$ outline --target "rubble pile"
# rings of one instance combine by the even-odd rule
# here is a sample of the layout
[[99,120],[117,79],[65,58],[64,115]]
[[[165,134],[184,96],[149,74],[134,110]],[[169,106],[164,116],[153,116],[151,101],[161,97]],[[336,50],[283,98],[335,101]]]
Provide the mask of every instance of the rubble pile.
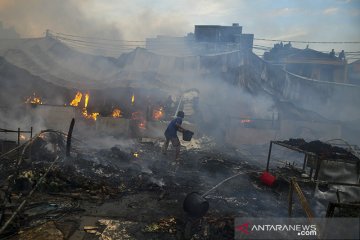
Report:
[[[45,234],[43,229],[54,229],[48,236],[54,236],[54,239],[68,239],[72,236],[80,236],[84,239],[150,239],[229,239],[233,234],[233,218],[237,216],[256,216],[261,212],[265,212],[272,216],[279,216],[287,212],[283,207],[287,197],[278,195],[273,189],[264,186],[258,181],[257,167],[249,164],[235,151],[227,148],[227,153],[210,148],[194,148],[183,151],[181,161],[177,163],[173,161],[173,149],[166,156],[161,153],[161,141],[145,142],[136,142],[130,147],[114,146],[109,148],[95,149],[74,139],[70,157],[65,157],[65,134],[46,134],[35,140],[30,149],[25,151],[14,185],[6,181],[11,174],[10,170],[2,165],[1,172],[2,200],[4,200],[7,190],[6,185],[11,185],[6,203],[1,225],[7,220],[23,200],[29,198],[28,202],[2,235],[16,237],[30,231],[27,236],[34,236],[35,232]],[[210,189],[223,179],[240,172],[252,170],[252,173],[241,175],[222,187],[213,191],[206,197],[210,204],[210,209],[205,217],[200,219],[191,219],[182,209],[182,202],[187,194],[194,191],[202,193]],[[48,173],[32,196],[28,194],[48,170]],[[0,164],[11,163],[16,167],[16,161],[8,156]],[[51,165],[56,157],[60,157],[59,161],[49,170]]]

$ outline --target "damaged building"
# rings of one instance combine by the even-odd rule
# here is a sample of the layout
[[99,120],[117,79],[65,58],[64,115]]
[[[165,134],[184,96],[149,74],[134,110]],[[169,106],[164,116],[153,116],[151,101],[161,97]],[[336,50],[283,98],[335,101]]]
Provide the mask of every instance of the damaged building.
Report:
[[[13,239],[233,239],[239,232],[236,221],[238,217],[313,218],[329,219],[338,217],[358,218],[360,214],[360,184],[359,119],[360,87],[354,83],[355,63],[351,68],[354,73],[348,74],[349,66],[344,59],[310,49],[297,49],[288,44],[279,44],[261,58],[252,52],[254,35],[242,33],[242,28],[238,23],[230,26],[210,25],[195,25],[194,32],[184,37],[161,36],[147,39],[145,48],[137,48],[116,58],[88,55],[68,46],[61,37],[47,33],[46,38],[7,40],[0,40],[0,79],[1,83],[0,110],[0,238]],[[179,161],[174,161],[175,148],[171,147],[165,156],[161,151],[165,141],[164,130],[180,110],[185,113],[182,126],[194,133],[190,139],[180,133],[181,152]]]

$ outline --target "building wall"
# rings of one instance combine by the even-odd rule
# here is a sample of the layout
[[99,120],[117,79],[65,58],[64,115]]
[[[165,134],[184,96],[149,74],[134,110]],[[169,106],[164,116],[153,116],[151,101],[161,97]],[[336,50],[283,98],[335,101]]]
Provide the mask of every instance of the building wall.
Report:
[[98,117],[98,118],[95,125],[96,127],[96,131],[107,134],[112,135],[126,135],[126,137],[129,133],[129,128],[130,120],[128,119],[123,118],[103,117]]
[[243,49],[252,49],[254,36],[253,34],[242,34],[242,27],[235,23],[231,26],[209,25],[195,25],[195,29],[194,34],[190,32],[187,36],[183,37],[158,36],[155,38],[146,38],[146,49],[160,54],[176,56],[180,56],[201,55],[233,51]]
[[242,49],[252,50],[253,46],[254,34],[242,34],[237,36],[236,42],[239,42]]
[[207,25],[195,25],[195,40],[201,42],[235,42],[236,40],[236,35],[238,35],[242,33],[242,27],[237,24],[234,24],[231,26]]

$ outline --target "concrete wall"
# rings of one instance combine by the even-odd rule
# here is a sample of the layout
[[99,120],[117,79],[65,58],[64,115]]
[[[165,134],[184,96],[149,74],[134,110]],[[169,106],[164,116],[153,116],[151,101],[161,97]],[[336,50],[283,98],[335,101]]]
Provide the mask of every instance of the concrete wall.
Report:
[[103,117],[98,117],[95,124],[96,130],[96,131],[100,131],[105,134],[114,135],[126,135],[126,137],[129,133],[130,120],[128,119],[123,118]]
[[154,122],[147,122],[147,128],[142,133],[144,137],[153,138],[164,138],[164,133],[167,127],[168,123],[169,122],[161,121],[158,121]]

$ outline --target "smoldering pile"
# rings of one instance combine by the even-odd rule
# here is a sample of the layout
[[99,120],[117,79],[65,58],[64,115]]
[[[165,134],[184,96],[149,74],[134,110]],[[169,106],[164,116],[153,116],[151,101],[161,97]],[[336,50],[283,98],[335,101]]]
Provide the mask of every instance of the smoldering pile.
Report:
[[[241,160],[229,149],[227,154],[212,148],[201,148],[189,149],[183,153],[181,164],[174,164],[171,157],[173,153],[171,149],[168,156],[162,155],[160,150],[162,141],[158,140],[151,142],[135,142],[131,145],[125,144],[102,149],[94,148],[75,138],[70,156],[66,158],[65,151],[66,145],[65,134],[54,131],[50,131],[39,135],[32,143],[30,148],[23,152],[23,161],[19,169],[16,160],[18,156],[16,152],[3,158],[1,164],[9,164],[9,168],[2,167],[2,176],[7,176],[1,179],[4,196],[11,200],[11,204],[6,200],[4,207],[3,221],[8,220],[16,207],[23,200],[27,198],[29,202],[3,234],[10,235],[28,227],[41,227],[50,215],[55,222],[79,222],[75,215],[97,214],[88,206],[96,206],[97,212],[104,219],[108,214],[102,213],[101,209],[110,207],[110,212],[116,212],[118,218],[137,223],[139,227],[127,229],[130,235],[136,236],[140,234],[139,239],[152,236],[158,239],[173,239],[178,234],[184,234],[188,222],[181,208],[182,199],[190,192],[194,191],[203,192],[212,187],[221,180],[243,169],[257,169]],[[271,189],[266,189],[258,182],[256,174],[249,178],[246,174],[242,179],[215,191],[208,196],[209,200],[212,207],[206,217],[199,222],[194,220],[187,231],[188,236],[217,236],[217,239],[228,239],[233,233],[231,220],[239,211],[244,215],[243,208],[252,201],[257,202],[257,206],[262,206],[260,194],[273,195]],[[120,204],[125,203],[120,213],[112,205]],[[6,179],[10,174],[14,175],[14,186]],[[282,205],[279,201],[274,201],[272,205],[275,210]],[[39,185],[33,196],[29,196],[33,189],[38,183]],[[249,209],[251,215],[256,214],[257,209]],[[140,216],[133,211],[143,211],[144,215]],[[106,231],[99,222],[98,230]]]

